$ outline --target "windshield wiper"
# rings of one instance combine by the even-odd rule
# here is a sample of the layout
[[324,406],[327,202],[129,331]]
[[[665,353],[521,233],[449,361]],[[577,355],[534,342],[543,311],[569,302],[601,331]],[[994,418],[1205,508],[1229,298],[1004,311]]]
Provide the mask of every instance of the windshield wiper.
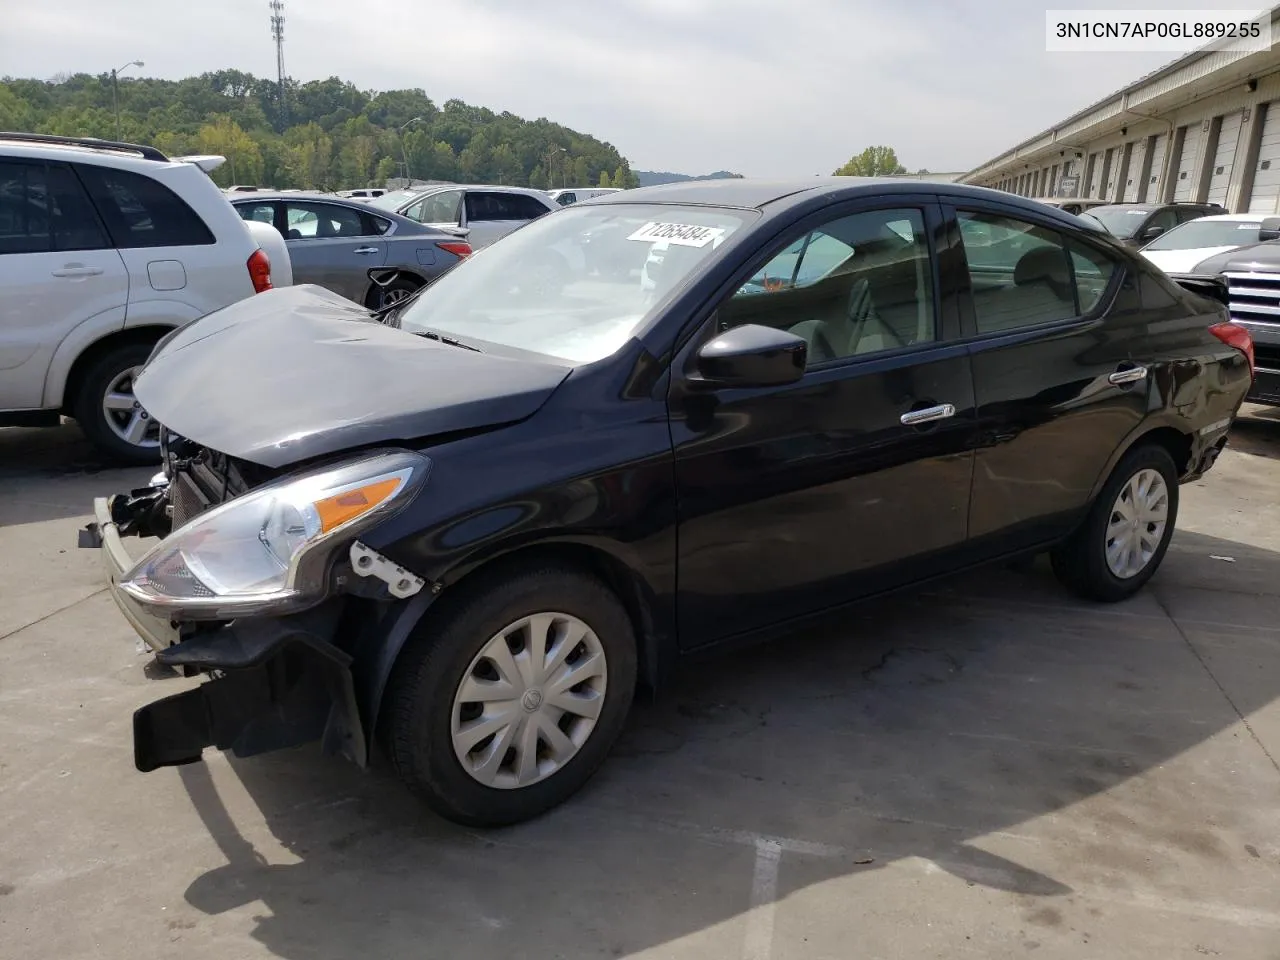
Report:
[[413,334],[451,346],[462,348],[475,352],[482,352],[479,348],[431,330],[418,330]]

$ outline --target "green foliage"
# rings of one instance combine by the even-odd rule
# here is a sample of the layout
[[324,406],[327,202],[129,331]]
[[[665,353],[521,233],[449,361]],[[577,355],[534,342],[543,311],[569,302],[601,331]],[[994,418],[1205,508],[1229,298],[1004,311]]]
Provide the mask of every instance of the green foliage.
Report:
[[[127,75],[119,77],[120,136],[129,141],[152,144],[168,154],[216,153],[229,161],[212,174],[217,182],[314,189],[342,189],[384,184],[388,178],[409,175],[418,180],[460,180],[536,186],[636,185],[636,176],[614,146],[545,119],[529,120],[451,99],[439,107],[421,90],[364,91],[339,78],[287,84],[282,105],[276,82],[237,70],[219,70],[175,82]],[[0,129],[116,139],[110,75],[77,74],[51,81],[17,78],[0,78]]]
[[894,150],[886,146],[869,146],[860,153],[855,155],[844,165],[833,173],[837,176],[878,176],[907,173],[906,168],[900,164]]

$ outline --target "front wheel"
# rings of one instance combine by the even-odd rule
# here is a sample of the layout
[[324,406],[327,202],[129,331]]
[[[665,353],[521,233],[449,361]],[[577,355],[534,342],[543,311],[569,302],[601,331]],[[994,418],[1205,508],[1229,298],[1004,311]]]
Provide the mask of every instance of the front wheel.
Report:
[[1175,465],[1165,448],[1147,444],[1127,454],[1116,467],[1081,527],[1051,554],[1053,568],[1060,580],[1076,593],[1093,600],[1115,602],[1132,596],[1155,574],[1166,552],[1176,523],[1179,491]]
[[585,784],[604,759],[620,733],[633,698],[637,669],[636,642],[628,615],[610,589],[592,577],[571,569],[546,567],[473,584],[451,610],[412,639],[395,667],[385,709],[385,741],[392,761],[402,779],[440,815],[466,825],[492,827],[528,820],[563,802]]

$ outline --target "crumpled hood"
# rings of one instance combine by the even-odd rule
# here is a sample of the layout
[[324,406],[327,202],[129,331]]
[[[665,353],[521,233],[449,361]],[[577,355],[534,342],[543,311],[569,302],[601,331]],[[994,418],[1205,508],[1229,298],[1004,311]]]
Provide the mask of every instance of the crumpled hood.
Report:
[[322,288],[306,284],[257,294],[187,325],[163,340],[135,382],[135,395],[150,414],[174,432],[209,448],[272,468],[367,444],[414,440],[448,432],[481,428],[521,420],[537,411],[569,373],[569,367],[475,352],[436,342],[370,321],[368,310]]

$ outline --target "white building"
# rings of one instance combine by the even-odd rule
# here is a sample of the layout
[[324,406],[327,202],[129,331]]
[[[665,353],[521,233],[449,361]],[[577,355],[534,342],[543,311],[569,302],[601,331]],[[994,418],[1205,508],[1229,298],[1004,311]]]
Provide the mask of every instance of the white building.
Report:
[[[1224,51],[1211,46],[1189,53],[962,176],[961,182],[992,187],[1030,197],[1066,195],[1106,199],[1115,202],[1218,202],[1233,212],[1280,213],[1280,49],[1257,53]],[[1272,9],[1273,36],[1280,36],[1280,7]]]

